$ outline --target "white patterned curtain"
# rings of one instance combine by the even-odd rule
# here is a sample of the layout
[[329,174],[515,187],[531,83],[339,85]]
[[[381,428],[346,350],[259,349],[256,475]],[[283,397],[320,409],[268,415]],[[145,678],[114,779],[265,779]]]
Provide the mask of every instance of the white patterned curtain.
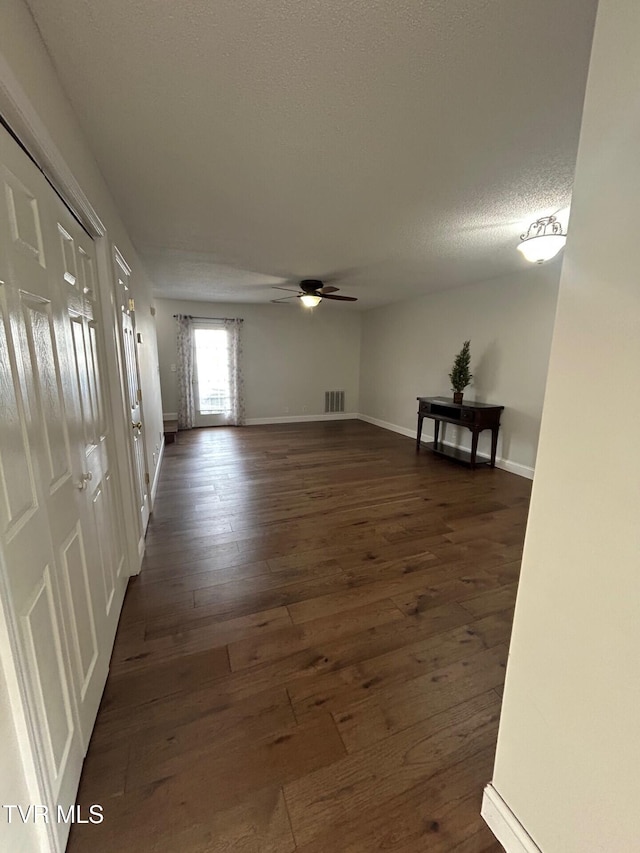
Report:
[[227,349],[230,398],[227,419],[230,424],[237,426],[243,425],[245,417],[244,400],[244,386],[242,360],[242,338],[241,334],[243,319],[226,319],[222,322],[227,333],[228,342]]
[[177,347],[178,363],[177,367],[178,389],[178,430],[192,429],[194,426],[195,410],[193,390],[193,364],[194,348],[193,321],[190,316],[178,314],[176,318],[178,328],[177,337]]

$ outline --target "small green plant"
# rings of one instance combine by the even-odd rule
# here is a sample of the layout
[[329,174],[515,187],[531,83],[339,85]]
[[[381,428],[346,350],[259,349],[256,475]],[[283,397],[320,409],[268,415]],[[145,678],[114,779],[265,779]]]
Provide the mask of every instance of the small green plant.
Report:
[[473,377],[469,370],[470,364],[470,340],[466,340],[463,344],[462,348],[455,358],[451,373],[449,374],[452,390],[456,392],[462,392],[464,388],[469,385]]

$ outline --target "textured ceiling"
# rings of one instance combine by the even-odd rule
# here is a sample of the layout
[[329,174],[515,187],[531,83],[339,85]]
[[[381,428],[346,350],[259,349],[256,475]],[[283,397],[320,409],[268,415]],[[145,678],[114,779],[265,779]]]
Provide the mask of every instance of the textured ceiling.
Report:
[[569,205],[596,0],[201,0],[27,0],[134,241],[154,281],[157,295],[225,301],[265,301],[278,295],[270,285],[302,277],[337,276],[343,293],[357,295],[363,308],[420,293],[508,274],[527,265],[515,250],[518,235],[533,218]]

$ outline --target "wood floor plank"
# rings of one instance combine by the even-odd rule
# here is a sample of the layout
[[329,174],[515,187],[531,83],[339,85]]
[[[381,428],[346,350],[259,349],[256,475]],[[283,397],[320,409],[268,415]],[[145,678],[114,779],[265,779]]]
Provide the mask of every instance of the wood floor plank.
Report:
[[212,547],[218,544],[217,535],[224,533],[228,534],[233,532],[230,522],[220,521],[211,521],[206,526],[206,532],[202,530],[202,524],[199,528],[199,535],[183,532],[172,536],[168,543],[165,536],[155,543],[152,538],[147,537],[145,552],[145,558],[151,562],[156,557],[160,555],[180,554],[186,549],[205,547]]
[[468,612],[474,616],[480,616],[504,610],[508,607],[514,606],[517,592],[517,584],[514,583],[497,589],[492,589],[476,597],[465,599],[461,604]]
[[489,693],[456,708],[455,721],[446,713],[394,736],[383,743],[372,746],[285,786],[285,794],[297,844],[304,844],[313,838],[319,828],[335,821],[346,812],[358,812],[376,802],[380,804],[436,774],[441,767],[443,759],[453,764],[468,760],[481,750],[491,747],[496,735],[499,701]]
[[385,598],[393,598],[413,589],[420,588],[427,584],[432,576],[430,568],[422,571],[412,572],[401,577],[364,584],[349,583],[348,579],[345,579],[344,589],[333,591],[299,600],[289,605],[289,611],[294,622],[301,623],[323,616],[335,614],[362,604],[375,602]]
[[242,720],[248,715],[271,709],[288,695],[283,687],[268,688],[263,691],[255,691],[244,699],[232,700],[221,698],[215,683],[184,693],[175,693],[152,700],[146,704],[131,706],[116,706],[109,709],[101,709],[91,740],[90,750],[107,751],[121,744],[129,744],[138,751],[144,744],[171,737],[177,729],[205,719],[209,731],[214,733],[229,731],[236,720]]
[[[306,853],[323,853],[328,850],[339,850],[345,853],[367,853],[371,851],[438,851],[448,853],[503,853],[482,821],[477,820],[480,807],[481,791],[486,773],[486,767],[492,764],[494,750],[491,746],[456,764],[448,764],[434,775],[424,778],[410,789],[397,794],[390,799],[376,799],[357,810],[346,808],[331,821],[319,823],[315,837],[311,842],[300,844],[297,849]],[[464,812],[466,820],[461,819]]]
[[392,690],[384,689],[334,712],[334,717],[348,752],[354,752],[393,733],[404,729],[445,709],[453,708],[479,694],[493,693],[492,687],[503,683],[507,654],[505,646],[466,657],[447,666],[415,678]]
[[[509,581],[513,578],[510,569],[505,571],[501,566],[490,570],[465,573],[459,576],[442,581],[437,580],[445,573],[434,574],[435,581],[423,589],[411,590],[401,596],[395,596],[391,599],[406,615],[414,615],[448,601],[454,601],[463,605],[473,617],[503,609],[512,604],[515,598],[512,587],[508,585],[509,595],[503,596],[507,576]],[[485,609],[481,611],[484,603]],[[489,597],[489,592],[494,594]]]
[[316,644],[328,642],[388,623],[397,621],[403,618],[403,612],[389,599],[383,599],[368,605],[364,605],[347,611],[310,621],[300,625],[288,625],[266,636],[250,637],[229,643],[229,655],[232,672],[285,657],[297,651],[307,649]]
[[83,769],[83,795],[89,804],[101,803],[114,797],[119,797],[123,795],[126,787],[126,778],[129,765],[131,745],[127,739],[115,740],[111,743],[95,746],[91,745],[88,751]]
[[218,709],[181,725],[172,725],[170,720],[156,729],[155,733],[145,733],[145,738],[132,743],[129,756],[129,768],[126,778],[126,791],[187,770],[194,761],[200,760],[206,755],[214,757],[229,750],[233,743],[244,742],[253,745],[260,738],[273,735],[283,729],[295,726],[296,720],[287,693],[283,688],[269,691],[244,701],[237,702],[224,710]]
[[189,617],[188,612],[194,608],[194,594],[190,590],[177,594],[169,599],[156,600],[145,597],[141,598],[135,595],[125,597],[121,618],[126,624],[147,619],[167,613],[181,614],[179,619],[186,621]]
[[354,587],[368,583],[401,578],[407,575],[426,570],[428,573],[421,576],[435,582],[449,576],[448,570],[444,569],[430,551],[426,551],[404,557],[380,560],[368,555],[364,560],[360,559],[356,562],[348,560],[342,560],[344,574]]
[[191,551],[186,550],[180,559],[174,559],[159,566],[147,565],[143,566],[144,575],[140,577],[141,585],[145,586],[149,583],[178,580],[183,577],[187,578],[196,574],[220,572],[226,572],[228,576],[225,580],[242,577],[243,573],[248,577],[265,572],[264,560],[251,561],[238,551],[237,547],[232,550],[223,549],[216,546],[209,551],[206,557],[193,558]]
[[217,644],[217,637],[226,637],[225,642],[233,642],[245,633],[252,633],[252,628],[267,631],[285,624],[292,624],[288,610],[283,605],[236,615],[232,612],[223,614],[216,613],[210,614],[206,608],[198,608],[197,615],[193,616],[187,621],[179,614],[166,614],[147,620],[144,642],[172,638],[178,641],[183,637],[194,636],[210,631],[213,645]]
[[244,580],[229,580],[223,584],[209,585],[194,591],[194,602],[196,607],[211,605],[224,606],[224,602],[234,603],[242,599],[268,591],[305,584],[303,591],[309,590],[311,595],[315,589],[322,590],[343,585],[344,575],[340,566],[333,558],[310,566],[299,566],[289,570],[276,573],[270,572],[254,577],[249,589]]
[[[290,607],[295,604],[350,589],[343,572],[333,573],[327,575],[291,583],[279,584],[276,576],[261,588],[254,588],[242,583],[231,582],[213,590],[203,590],[199,596],[196,592],[198,604],[195,610],[195,618],[201,617],[230,618],[235,615],[247,614],[259,609],[268,609],[284,606]],[[295,620],[290,608],[293,621]]]
[[146,623],[146,635],[119,644],[114,649],[111,662],[111,672],[115,674],[147,667],[169,659],[192,654],[247,639],[256,642],[271,632],[292,624],[288,611],[284,606],[209,624],[181,627],[172,620],[169,628],[164,621],[152,620]]
[[[188,797],[188,789],[176,799],[175,790],[170,787],[149,790],[149,796],[145,799],[131,797],[109,802],[105,805],[105,820],[101,825],[73,826],[68,851],[89,851],[93,853],[111,853],[115,851],[135,851],[139,853],[164,853],[169,850],[184,853],[205,853],[234,851],[234,853],[293,853],[295,846],[282,789],[274,786],[257,791],[242,799],[240,803],[223,810],[213,810],[208,807],[211,793],[201,789],[196,797]],[[81,788],[79,802],[87,804],[93,801],[85,799]]]
[[362,661],[315,678],[311,681],[302,681],[289,685],[288,690],[297,718],[320,711],[338,711],[380,691],[392,689],[427,673],[434,673],[446,666],[464,660],[485,650],[482,640],[473,630],[473,626],[465,626],[412,643],[406,644],[394,650]]
[[224,749],[204,750],[185,764],[176,758],[177,771],[167,776],[161,775],[145,786],[137,787],[135,783],[142,781],[142,777],[127,785],[126,798],[140,803],[140,807],[153,807],[162,789],[162,800],[183,799],[188,796],[192,804],[196,799],[211,812],[230,808],[252,792],[274,785],[280,786],[334,762],[345,755],[344,747],[331,716],[325,715],[308,721],[300,725],[290,724],[261,735],[242,737],[228,743]]
[[508,643],[510,638],[513,619],[513,605],[507,609],[477,620],[473,622],[473,629],[488,648],[504,643]]
[[145,600],[172,599],[177,595],[219,585],[231,581],[245,580],[270,573],[269,567],[266,561],[259,562],[215,569],[208,569],[198,570],[199,564],[188,564],[185,568],[191,569],[176,576],[162,577],[151,571],[135,578],[127,591],[127,596],[138,597]]
[[226,647],[209,649],[200,653],[188,655],[152,666],[144,670],[119,675],[115,674],[109,678],[101,706],[106,710],[114,706],[131,706],[145,703],[157,698],[184,691],[197,686],[202,682],[218,679],[230,671]]
[[111,671],[89,749],[77,802],[105,804],[105,821],[100,825],[73,827],[68,853],[162,853],[175,849],[183,853],[383,853],[497,853],[496,844],[479,815],[482,790],[491,777],[496,730],[531,484],[499,469],[471,471],[425,453],[416,454],[413,440],[355,421],[184,431],[166,450],[141,575],[130,582],[111,662]]

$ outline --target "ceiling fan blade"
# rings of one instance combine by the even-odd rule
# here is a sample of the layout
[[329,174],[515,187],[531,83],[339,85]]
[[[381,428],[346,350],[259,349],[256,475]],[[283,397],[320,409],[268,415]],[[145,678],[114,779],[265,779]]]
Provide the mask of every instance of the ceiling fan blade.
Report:
[[293,295],[295,296],[279,298],[279,299],[270,300],[270,302],[274,304],[278,304],[283,303],[297,297],[297,295]]
[[325,295],[339,291],[339,288],[332,286],[328,285],[330,286],[324,286],[318,290],[318,293]]
[[300,291],[282,287],[277,286],[272,286],[272,289],[278,289],[297,294]]
[[323,294],[322,297],[324,299],[339,301],[348,301],[352,302],[357,301],[357,298],[353,297],[344,296],[340,296],[328,294]]

